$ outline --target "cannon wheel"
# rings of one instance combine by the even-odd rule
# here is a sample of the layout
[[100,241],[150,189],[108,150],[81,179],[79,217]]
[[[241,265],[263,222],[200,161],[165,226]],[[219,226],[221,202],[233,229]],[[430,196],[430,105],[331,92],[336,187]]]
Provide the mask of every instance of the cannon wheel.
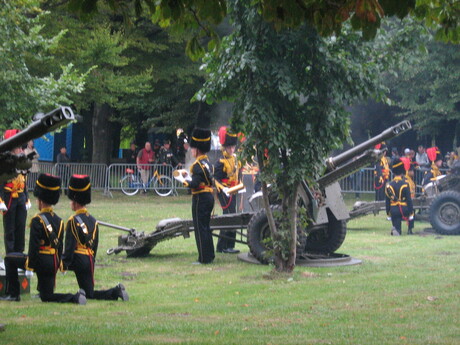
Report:
[[460,235],[460,193],[455,191],[450,190],[441,193],[435,197],[430,206],[429,212],[430,222],[432,226],[438,233],[446,235]]
[[[252,216],[248,226],[248,244],[251,253],[261,264],[267,264],[273,260],[273,257],[268,257],[268,252],[273,249],[267,241],[271,236],[267,215],[265,209],[263,209]],[[302,253],[307,241],[307,237],[303,230],[298,225],[297,248],[297,254]],[[278,207],[274,207],[275,210]]]
[[328,209],[328,218],[329,222],[319,229],[312,232],[307,236],[305,249],[307,253],[329,254],[335,252],[343,243],[345,239],[346,235],[346,222],[336,219]]

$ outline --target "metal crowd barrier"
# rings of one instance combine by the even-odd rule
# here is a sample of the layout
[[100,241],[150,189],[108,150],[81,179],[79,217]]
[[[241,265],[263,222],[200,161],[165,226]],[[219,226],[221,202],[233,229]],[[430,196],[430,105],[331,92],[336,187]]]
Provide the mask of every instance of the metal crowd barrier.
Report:
[[[121,191],[121,181],[127,174],[127,169],[132,169],[136,174],[139,172],[136,164],[112,164],[108,166],[104,164],[80,163],[58,163],[60,164],[40,162],[35,166],[39,169],[34,169],[28,174],[27,185],[29,190],[33,190],[38,173],[47,173],[62,177],[63,190],[67,187],[69,179],[72,174],[90,175],[92,190],[102,190],[106,195],[111,196],[111,191]],[[356,195],[375,192],[373,184],[374,174],[374,168],[364,168],[345,178],[339,182],[343,193],[355,193]],[[173,178],[172,173],[174,169],[171,165],[153,164],[145,165],[149,172],[149,179],[153,182],[146,186],[146,190],[152,190],[154,181],[152,178],[154,172],[159,174],[168,176],[173,182],[173,196],[179,190],[185,190],[182,184]],[[422,180],[424,171],[416,171],[415,180],[417,185],[420,185]],[[447,169],[440,169],[445,174]]]
[[[343,193],[355,193],[357,196],[362,193],[375,193],[374,184],[374,168],[364,168],[347,177],[343,179],[339,182]],[[415,170],[415,182],[417,186],[417,194],[421,194],[421,186],[424,174],[428,169],[423,170]],[[440,170],[442,174],[446,174],[448,170],[443,168]],[[390,180],[392,179],[392,175],[390,172]]]
[[[105,194],[109,195],[113,191],[121,191],[121,184],[126,175],[134,174],[136,179],[140,179],[140,175],[141,173],[136,164],[111,164],[107,170],[107,184],[105,190]],[[154,190],[154,183],[157,176],[162,176],[164,175],[170,178],[173,182],[173,187],[174,195],[176,190],[184,187],[181,185],[173,178],[172,173],[174,169],[171,165],[153,164],[142,164],[143,170],[148,171],[148,177],[149,183],[142,186],[148,191]]]

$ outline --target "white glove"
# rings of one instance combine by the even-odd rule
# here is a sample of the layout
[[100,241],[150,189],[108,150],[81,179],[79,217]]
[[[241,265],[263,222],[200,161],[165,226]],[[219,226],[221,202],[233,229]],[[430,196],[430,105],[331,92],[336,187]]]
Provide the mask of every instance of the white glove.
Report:
[[240,194],[246,193],[246,188],[244,188],[240,190],[239,189],[238,194]]
[[414,216],[409,216],[408,220],[409,218],[409,222],[410,221],[414,220]]
[[391,217],[387,217],[387,220],[390,221],[391,221]]
[[230,195],[228,192],[229,187],[228,189],[228,187],[224,187],[222,190],[227,197],[231,196]]
[[28,210],[32,207],[30,206],[32,206],[30,200],[28,200],[25,205],[27,211]]
[[1,202],[0,205],[0,211],[6,211],[8,210],[4,202]]
[[176,176],[173,177],[178,181],[182,183],[186,182],[184,181],[186,180],[182,174],[179,174]]
[[189,182],[192,181],[192,177],[187,173],[186,177],[185,175],[185,180]]

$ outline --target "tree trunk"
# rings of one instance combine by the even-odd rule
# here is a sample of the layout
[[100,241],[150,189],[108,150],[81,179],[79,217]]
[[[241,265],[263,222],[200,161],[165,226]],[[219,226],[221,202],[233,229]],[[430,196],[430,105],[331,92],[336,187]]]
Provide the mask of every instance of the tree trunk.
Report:
[[118,158],[119,156],[120,140],[121,134],[122,124],[118,122],[111,122],[111,134],[110,138],[111,138],[110,144],[111,150],[111,156],[108,158]]
[[109,119],[111,114],[111,108],[106,104],[94,104],[92,124],[93,134],[93,146],[92,163],[103,163],[108,164],[110,156],[110,141],[111,132],[109,123]]

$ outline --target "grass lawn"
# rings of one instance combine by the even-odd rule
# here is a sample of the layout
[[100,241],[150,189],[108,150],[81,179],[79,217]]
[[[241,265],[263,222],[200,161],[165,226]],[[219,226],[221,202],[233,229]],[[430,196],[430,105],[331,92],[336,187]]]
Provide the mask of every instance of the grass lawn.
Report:
[[[297,267],[292,276],[274,277],[269,266],[253,265],[238,261],[235,255],[217,254],[214,264],[203,266],[190,265],[198,258],[194,238],[178,238],[158,244],[147,258],[127,259],[124,252],[110,256],[105,254],[106,250],[117,245],[117,238],[122,232],[102,227],[95,275],[96,289],[106,289],[122,281],[130,295],[130,302],[89,300],[86,306],[70,304],[42,303],[35,295],[36,277],[32,278],[32,295],[23,295],[21,302],[0,302],[0,323],[6,324],[4,332],[0,332],[0,344],[276,344],[460,344],[460,236],[450,237],[424,232],[427,223],[415,223],[415,236],[409,236],[393,237],[389,236],[390,226],[384,214],[360,218],[349,222],[347,238],[338,252],[345,253],[362,260],[362,265],[325,268]],[[153,231],[159,220],[172,217],[191,218],[191,196],[161,198],[152,195],[128,197],[116,193],[111,200],[94,191],[90,211],[98,219],[148,232]],[[73,271],[57,277],[57,292],[76,292],[78,288]],[[55,209],[64,220],[71,215],[67,197]],[[4,253],[3,237],[0,241],[0,253]],[[237,245],[243,251],[247,251],[247,246]]]

